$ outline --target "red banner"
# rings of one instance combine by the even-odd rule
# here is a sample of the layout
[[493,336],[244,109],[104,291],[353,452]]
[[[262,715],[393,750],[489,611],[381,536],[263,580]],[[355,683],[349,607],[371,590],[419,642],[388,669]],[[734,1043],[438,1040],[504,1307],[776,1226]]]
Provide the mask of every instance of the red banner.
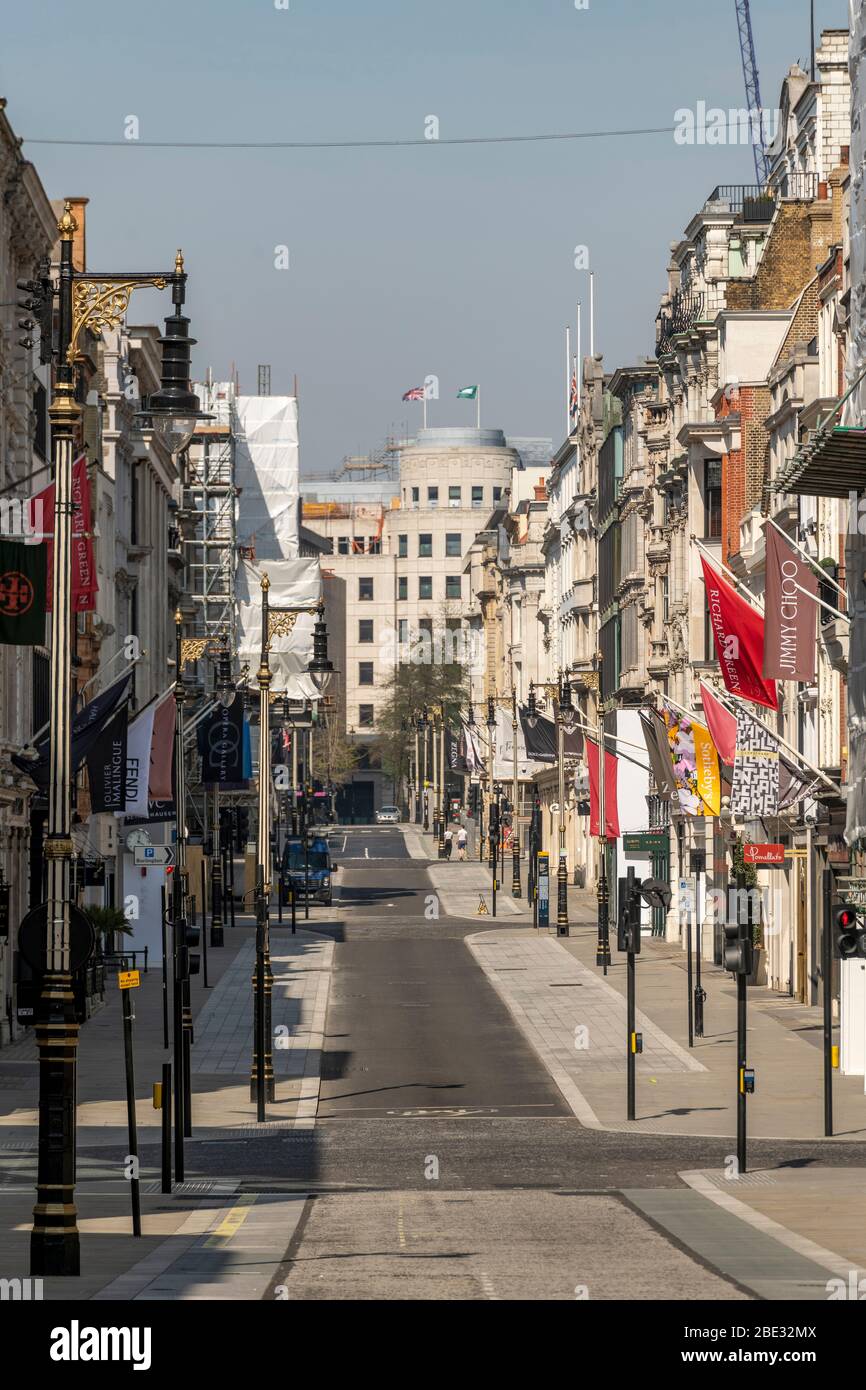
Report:
[[736,748],[736,717],[727,710],[715,694],[705,683],[701,682],[700,686],[704,715],[709,732],[721,760],[730,766],[734,765]]
[[[614,755],[605,751],[605,838],[610,839],[618,839],[620,835],[617,792],[618,774],[618,760]],[[590,834],[594,837],[599,837],[599,787],[598,744],[587,738],[585,744],[590,786]]]
[[[73,612],[93,611],[96,605],[95,596],[98,591],[93,543],[90,492],[86,457],[82,455],[72,466],[72,498],[73,504],[71,554],[71,607]],[[41,505],[41,524],[38,530],[46,537],[47,555],[47,612],[52,610],[54,542],[50,538],[54,532],[55,504],[55,487],[53,482],[30,501],[30,523],[35,529],[39,514],[37,503]]]
[[763,678],[764,618],[724,580],[701,556],[712,630],[718,659],[726,689],[741,698],[773,709],[777,709],[777,693],[774,681]]
[[765,603],[765,641],[762,673],[768,677],[813,683],[816,675],[816,623],[818,580],[811,566],[776,529],[768,520],[765,530],[766,568]]

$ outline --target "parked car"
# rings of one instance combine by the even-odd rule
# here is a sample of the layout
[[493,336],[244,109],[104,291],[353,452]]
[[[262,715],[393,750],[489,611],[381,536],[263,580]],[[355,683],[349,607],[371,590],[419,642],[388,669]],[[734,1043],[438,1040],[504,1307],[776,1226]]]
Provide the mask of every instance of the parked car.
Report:
[[307,876],[305,882],[305,857],[303,840],[299,837],[289,837],[284,846],[282,861],[282,876],[281,889],[284,904],[288,902],[290,888],[294,891],[296,898],[308,896],[326,905],[332,905],[332,876],[340,867],[332,862],[328,841],[318,835],[309,840],[306,861]]
[[401,819],[399,808],[395,806],[383,806],[376,814],[375,818],[376,824],[390,824],[399,823]]

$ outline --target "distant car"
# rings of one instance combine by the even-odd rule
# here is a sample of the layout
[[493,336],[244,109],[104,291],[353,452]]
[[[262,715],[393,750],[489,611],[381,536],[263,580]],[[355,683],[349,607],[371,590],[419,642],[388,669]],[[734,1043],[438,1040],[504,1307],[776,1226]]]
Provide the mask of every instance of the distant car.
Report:
[[288,902],[288,889],[292,889],[297,897],[309,896],[326,905],[332,905],[332,874],[338,871],[338,866],[332,861],[327,841],[320,836],[310,837],[305,858],[303,842],[299,837],[290,837],[285,844],[282,861],[282,890],[284,903]]
[[401,818],[399,809],[395,806],[383,806],[376,814],[376,824],[392,824],[399,823]]

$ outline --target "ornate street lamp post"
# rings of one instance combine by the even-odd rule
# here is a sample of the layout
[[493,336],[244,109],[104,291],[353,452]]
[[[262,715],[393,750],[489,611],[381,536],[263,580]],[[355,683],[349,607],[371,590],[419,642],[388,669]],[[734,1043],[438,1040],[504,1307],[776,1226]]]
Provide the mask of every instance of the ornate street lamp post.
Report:
[[[210,943],[215,948],[224,946],[224,887],[222,871],[222,858],[220,848],[220,832],[219,783],[215,782],[213,796],[213,837],[211,861],[211,910]],[[217,654],[215,697],[219,705],[227,711],[233,706],[237,692],[232,676],[231,656],[227,631],[220,633],[220,643]]]
[[[80,960],[72,938],[70,887],[73,846],[71,835],[72,758],[71,754],[72,634],[71,619],[72,469],[81,414],[75,395],[75,370],[80,336],[86,328],[95,333],[120,325],[134,288],[145,285],[162,289],[171,284],[176,308],[184,303],[186,278],[179,252],[173,272],[100,275],[74,271],[72,252],[77,225],[68,202],[58,225],[60,247],[57,370],[50,410],[55,497],[51,645],[49,826],[44,847],[47,869],[45,958],[35,1022],[39,1064],[39,1120],[37,1194],[30,1244],[30,1273],[38,1277],[80,1274],[80,1242],[75,1201],[76,1083],[78,1035],[72,975]],[[189,355],[188,320],[176,314],[172,345],[163,337],[163,401],[158,403],[163,423],[173,422],[183,399],[194,421],[199,402],[189,390]]]
[[512,793],[512,897],[521,898],[520,857],[519,815],[518,800],[519,795],[518,772],[518,711],[516,689],[512,687],[513,774]]
[[271,673],[269,663],[269,652],[271,633],[268,597],[270,584],[267,574],[263,574],[261,581],[262,639],[260,664],[257,674],[259,693],[259,722],[258,813],[255,893],[256,913],[256,959],[253,980],[254,1015],[254,1045],[249,1096],[257,1102],[257,1121],[264,1122],[266,1102],[276,1098],[271,1044],[271,1001],[273,976],[270,962],[269,939],[269,904],[271,885],[270,805],[271,783],[270,725],[269,718]]
[[568,873],[565,840],[565,761],[564,742],[565,732],[572,728],[575,720],[575,713],[571,697],[571,687],[567,676],[561,676],[557,706],[557,736],[559,785],[558,790],[560,808],[559,813],[559,858],[557,874],[557,935],[569,936],[569,926],[567,896]]

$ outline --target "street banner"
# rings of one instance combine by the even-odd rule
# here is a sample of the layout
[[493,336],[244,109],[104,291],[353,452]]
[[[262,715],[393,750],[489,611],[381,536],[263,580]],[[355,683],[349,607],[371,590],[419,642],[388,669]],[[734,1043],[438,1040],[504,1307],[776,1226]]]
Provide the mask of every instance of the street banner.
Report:
[[156,706],[152,703],[129,725],[127,742],[126,781],[126,814],[130,816],[148,817],[148,787],[152,741]]
[[41,645],[45,639],[45,616],[47,609],[47,579],[45,554],[42,547],[4,540],[0,544],[0,645]]
[[799,768],[780,751],[779,760],[779,799],[778,808],[780,812],[788,809],[815,793],[822,785],[820,778],[809,772]]
[[245,715],[243,725],[243,748],[242,781],[248,781],[252,776],[252,757],[251,734],[250,725],[248,720]]
[[690,717],[676,712],[666,704],[662,705],[662,715],[666,728],[680,808],[686,814],[696,816],[714,816],[719,814],[721,794],[718,758],[715,747],[706,728],[696,723]]
[[654,710],[640,710],[641,726],[657,791],[660,797],[669,800],[677,797],[678,791],[668,739],[666,726],[660,715]]
[[123,813],[126,807],[126,780],[125,776],[127,755],[128,705],[124,705],[101,729],[96,740],[87,755],[87,763],[91,805],[91,810],[96,813],[110,812]]
[[[92,700],[80,711],[72,716],[71,735],[71,768],[74,775],[98,738],[105,721],[114,713],[121,701],[128,699],[128,689],[131,673],[127,672],[121,678]],[[49,763],[50,741],[47,735],[36,743],[37,759],[29,759],[16,755],[11,755],[13,763],[23,772],[27,773],[40,789],[47,790],[49,783]]]
[[736,716],[728,711],[709,686],[701,681],[700,688],[704,715],[709,732],[721,760],[731,768],[734,764],[736,749]]
[[712,630],[718,659],[726,688],[733,694],[757,704],[777,709],[776,682],[763,679],[764,618],[726,582],[701,556]]
[[199,731],[199,748],[202,755],[202,783],[210,785],[222,785],[241,782],[243,778],[244,726],[244,704],[242,695],[238,694],[230,707],[226,708],[219,705],[201,725]]
[[765,529],[766,566],[765,602],[765,633],[763,667],[763,676],[812,683],[816,673],[816,627],[818,579],[809,563],[768,520]]
[[256,670],[260,661],[262,638],[262,577],[266,572],[270,585],[268,596],[271,620],[270,662],[273,692],[288,695],[291,700],[317,700],[321,695],[307,669],[313,653],[313,632],[316,616],[313,610],[322,598],[322,578],[318,557],[270,561],[260,567],[244,559],[238,564],[235,577],[238,629],[238,655],[240,662]]
[[[73,505],[71,551],[71,607],[73,612],[94,611],[98,589],[92,531],[91,498],[86,456],[82,455],[74,463],[72,469],[72,501]],[[41,506],[42,525],[40,535],[45,538],[47,559],[47,611],[51,611],[52,599],[55,509],[55,484],[51,483],[30,501],[30,523],[35,528]]]
[[779,771],[779,745],[770,730],[744,710],[737,710],[737,742],[731,800],[731,815],[747,820],[778,815],[780,778]]
[[172,775],[176,716],[176,703],[173,692],[165,696],[157,705],[155,709],[149,768],[148,795],[149,800],[171,800],[173,793]]
[[[612,753],[605,751],[605,839],[618,839],[620,834],[618,811],[618,760]],[[598,744],[587,737],[586,742],[586,760],[589,772],[590,794],[590,836],[599,837],[599,769]]]
[[[526,708],[521,707],[519,711],[520,723],[527,756],[540,763],[556,763],[558,756],[556,724],[552,720],[539,715],[534,727],[530,724]],[[580,728],[576,726],[569,730],[564,730],[563,745],[565,755],[569,757],[583,757],[583,734]]]
[[454,737],[450,728],[445,728],[445,750],[447,766],[453,771],[457,771],[460,767],[460,760],[458,742]]

